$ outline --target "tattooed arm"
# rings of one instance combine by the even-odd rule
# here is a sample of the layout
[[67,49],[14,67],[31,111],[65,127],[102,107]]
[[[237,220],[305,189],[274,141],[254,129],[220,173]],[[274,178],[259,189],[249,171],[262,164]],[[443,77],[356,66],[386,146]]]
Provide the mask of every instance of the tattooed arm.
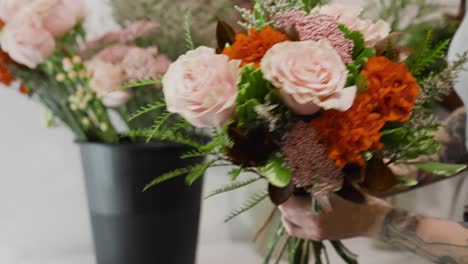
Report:
[[468,228],[467,224],[423,217],[424,216],[414,215],[402,210],[393,209],[386,217],[382,225],[382,230],[379,238],[384,242],[404,250],[412,252],[434,263],[443,264],[468,264]]
[[319,214],[313,213],[311,209],[311,199],[303,197],[294,197],[279,207],[282,214],[282,221],[286,229],[291,236],[316,241],[345,239],[355,237],[366,237],[378,239],[388,244],[418,255],[433,263],[442,264],[468,264],[468,225],[445,220],[441,220],[412,214],[405,211],[391,208],[385,201],[368,196],[365,204],[356,204],[331,194],[324,203],[328,205],[326,210]]

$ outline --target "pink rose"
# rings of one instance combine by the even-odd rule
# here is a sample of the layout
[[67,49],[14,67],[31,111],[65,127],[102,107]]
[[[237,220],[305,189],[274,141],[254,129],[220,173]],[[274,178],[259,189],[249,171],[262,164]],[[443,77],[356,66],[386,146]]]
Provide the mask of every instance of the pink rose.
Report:
[[30,4],[31,0],[0,0],[0,19],[4,22],[8,22],[17,14],[29,4]]
[[134,80],[145,80],[157,78],[163,76],[166,72],[171,63],[171,62],[166,56],[162,55],[158,55],[158,49],[153,47],[149,48],[141,48],[135,47],[130,49],[125,57],[122,62],[126,70],[127,75],[129,79]]
[[277,44],[266,53],[261,63],[261,68],[264,74],[265,79],[269,81],[276,87],[280,89],[280,93],[284,101],[292,110],[301,115],[310,115],[316,113],[320,108],[329,109],[335,109],[341,111],[346,111],[352,106],[357,90],[356,86],[345,88],[348,72],[347,68],[337,52],[327,40],[317,41],[285,42]]
[[34,68],[48,58],[55,50],[55,41],[52,35],[48,31],[43,28],[40,18],[34,15],[28,16],[25,14],[17,16],[7,24],[6,24],[0,37],[0,46],[13,60],[30,68]]
[[131,95],[129,91],[125,90],[116,91],[114,90],[118,88],[124,84],[127,78],[124,67],[120,64],[114,64],[96,60],[87,63],[87,68],[91,76],[90,86],[94,89],[98,95],[102,97],[103,104],[109,107],[116,107],[126,103],[129,99]]
[[[82,57],[91,57],[89,55],[106,46],[113,45],[121,49],[119,50],[121,55],[123,47],[127,46],[134,44],[135,40],[144,37],[148,36],[154,32],[159,26],[159,24],[151,21],[141,20],[143,21],[137,21],[131,24],[126,28],[116,31],[107,33],[101,37],[86,43],[81,52]],[[118,50],[112,51],[117,52]]]
[[334,4],[325,5],[315,8],[312,12],[316,14],[328,15],[334,17],[338,23],[343,24],[352,31],[358,31],[364,34],[365,42],[366,46],[372,47],[388,36],[391,31],[390,25],[382,20],[380,20],[375,24],[369,19],[364,20],[359,17],[362,11],[362,8],[355,6],[350,5]]
[[119,44],[118,44],[107,47],[100,51],[92,57],[92,60],[99,60],[104,62],[116,64],[117,63],[121,63],[127,55],[128,54],[130,50],[134,48],[134,46]]
[[163,79],[163,90],[169,111],[175,113],[179,114],[196,127],[222,127],[227,121],[233,117],[236,105],[235,102],[237,95],[237,86],[240,81],[240,61],[234,60],[229,61],[228,57],[224,55],[217,55],[214,49],[205,47],[201,47],[182,56],[170,66]]
[[85,8],[83,0],[36,0],[30,4],[29,11],[33,13],[37,13],[42,20],[44,27],[51,33],[56,37],[63,35],[75,26],[85,15]]

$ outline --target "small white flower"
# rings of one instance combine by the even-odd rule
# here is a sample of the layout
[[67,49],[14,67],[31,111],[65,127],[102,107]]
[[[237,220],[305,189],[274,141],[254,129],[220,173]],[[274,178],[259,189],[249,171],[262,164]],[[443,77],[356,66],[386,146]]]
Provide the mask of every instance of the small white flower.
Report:
[[101,123],[100,125],[100,129],[104,132],[106,132],[108,129],[108,125],[104,123]]
[[89,127],[90,125],[90,120],[88,118],[84,117],[82,120],[82,124],[86,127]]
[[56,75],[56,80],[60,82],[62,82],[66,80],[66,75],[64,73],[60,73]]
[[73,64],[81,64],[82,62],[82,61],[81,57],[77,56],[74,56],[72,59]]
[[67,72],[69,72],[73,70],[73,65],[70,59],[68,58],[64,58],[62,62],[63,69]]
[[84,78],[88,77],[88,74],[86,70],[81,70],[78,74],[80,78]]
[[68,77],[71,79],[75,79],[78,75],[77,72],[73,71],[71,71],[68,73]]

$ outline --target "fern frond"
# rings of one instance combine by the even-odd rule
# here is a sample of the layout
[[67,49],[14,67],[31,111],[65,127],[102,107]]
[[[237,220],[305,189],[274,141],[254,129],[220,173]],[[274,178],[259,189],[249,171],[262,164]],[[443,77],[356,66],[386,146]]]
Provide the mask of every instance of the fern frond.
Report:
[[131,121],[143,115],[156,110],[162,108],[166,106],[166,104],[165,102],[161,100],[162,101],[157,101],[157,102],[152,104],[148,104],[145,106],[144,106],[137,110],[137,112],[130,116],[129,121]]
[[205,151],[196,149],[188,151],[187,152],[183,154],[180,158],[182,159],[186,159],[200,157],[207,156],[211,154],[214,154],[209,151]]
[[157,85],[162,83],[162,80],[160,79],[152,79],[150,80],[143,80],[135,82],[125,84],[117,88],[110,91],[109,93],[111,93],[117,91],[131,89],[135,88],[148,86],[153,85]]
[[248,180],[231,183],[225,186],[215,190],[209,193],[205,198],[206,199],[208,199],[217,195],[228,192],[236,190],[243,187],[252,184],[262,178],[260,177],[256,177],[258,178],[253,178]]
[[268,193],[267,191],[263,191],[254,195],[238,209],[232,212],[225,218],[225,222],[229,222],[230,221],[236,217],[249,210],[256,206],[268,197]]
[[184,19],[184,33],[186,45],[187,50],[191,50],[195,49],[195,45],[192,37],[191,30],[191,12],[190,10],[186,12]]
[[156,134],[156,133],[160,132],[161,128],[167,120],[171,117],[173,113],[168,112],[164,112],[166,113],[163,113],[155,119],[155,120],[151,129],[151,133],[149,134],[147,138],[147,142],[150,142]]
[[186,136],[180,133],[177,133],[170,131],[159,132],[153,133],[153,131],[149,129],[141,129],[137,130],[133,130],[128,133],[128,136],[133,139],[143,138],[147,138],[151,135],[152,139],[160,141],[168,141],[185,145],[198,149],[203,147],[204,143],[193,139]]
[[192,169],[192,167],[188,167],[186,168],[176,169],[176,170],[169,172],[158,177],[153,180],[148,184],[145,186],[143,191],[146,191],[151,188],[158,184],[159,184],[172,179],[179,176],[189,173]]
[[193,167],[191,171],[187,176],[185,180],[188,185],[192,185],[194,183],[203,176],[206,171],[217,161],[215,160],[211,160],[213,161],[209,161],[201,163]]
[[450,44],[450,39],[447,39],[436,46],[435,48],[431,49],[430,53],[423,57],[416,66],[416,67],[413,71],[414,74],[417,74],[427,69],[438,60],[445,57],[445,54]]

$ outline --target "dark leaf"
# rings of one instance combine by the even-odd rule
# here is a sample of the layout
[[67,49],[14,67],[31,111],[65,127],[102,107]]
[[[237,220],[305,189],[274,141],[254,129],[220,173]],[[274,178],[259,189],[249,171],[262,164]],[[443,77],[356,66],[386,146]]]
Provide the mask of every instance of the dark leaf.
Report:
[[291,181],[290,184],[287,186],[283,188],[279,188],[274,186],[275,185],[270,184],[268,188],[269,196],[271,200],[274,204],[278,206],[286,202],[294,193],[295,188],[293,183]]
[[390,168],[386,165],[382,159],[376,158],[372,158],[367,164],[365,175],[365,180],[362,186],[368,190],[371,194],[376,194],[387,191],[400,183],[398,176],[396,176]]
[[349,201],[360,204],[364,204],[366,200],[365,196],[355,187],[348,180],[344,180],[343,186],[336,194],[342,198]]
[[218,47],[218,53],[221,53],[224,49],[226,45],[226,44],[230,44],[234,43],[235,39],[235,34],[236,36],[234,29],[227,23],[223,21],[219,20],[217,26],[216,31]]

